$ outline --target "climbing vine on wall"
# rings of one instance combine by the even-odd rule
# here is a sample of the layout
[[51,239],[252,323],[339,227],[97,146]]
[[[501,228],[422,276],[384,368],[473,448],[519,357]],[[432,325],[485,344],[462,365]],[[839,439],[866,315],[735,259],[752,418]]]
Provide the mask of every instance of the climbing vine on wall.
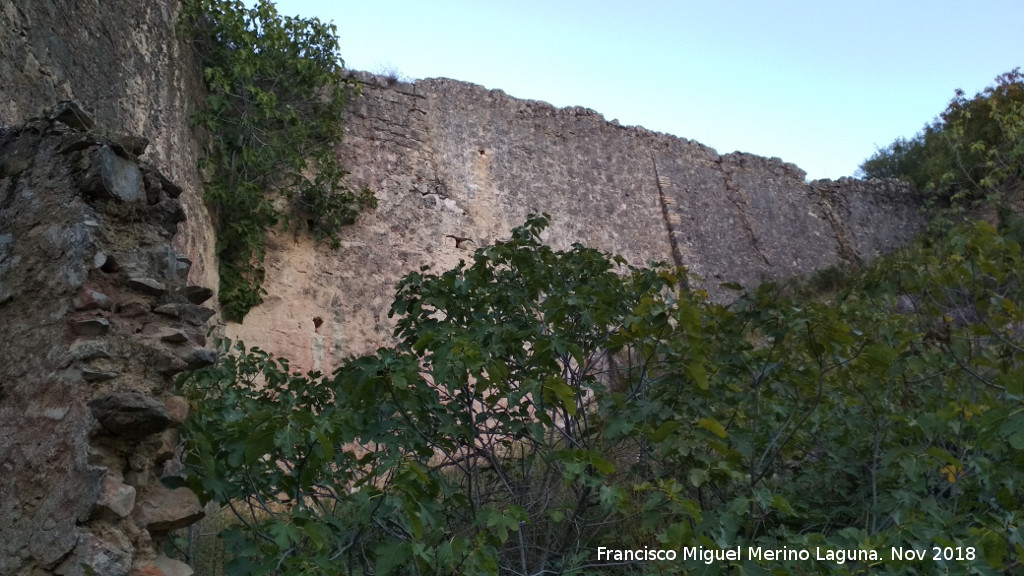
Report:
[[202,164],[206,176],[205,197],[214,214],[217,231],[217,252],[220,263],[220,296],[224,317],[238,321],[254,306],[262,302],[266,230],[278,225],[306,227],[318,239],[326,239],[336,247],[341,226],[352,223],[361,210],[374,207],[377,201],[369,190],[352,191],[343,184],[344,172],[331,148],[342,136],[343,109],[348,99],[358,93],[358,84],[343,77],[335,25],[315,19],[281,16],[269,0],[260,0],[250,9],[238,0],[188,0],[183,9],[179,29],[201,58],[208,94],[205,107],[192,117],[195,124],[205,129],[208,137],[208,152]]

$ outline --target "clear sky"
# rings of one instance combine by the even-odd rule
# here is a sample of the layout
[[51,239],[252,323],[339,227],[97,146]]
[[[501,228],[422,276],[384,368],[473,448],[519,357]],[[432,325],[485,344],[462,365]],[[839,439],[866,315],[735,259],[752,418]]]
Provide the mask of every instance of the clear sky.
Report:
[[368,0],[350,1],[277,0],[280,13],[331,20],[338,26],[343,58],[349,68],[379,72],[391,70],[408,79],[447,77],[501,89],[514,97],[546,101],[557,106],[586,106],[614,120],[692,139],[726,153],[736,150],[781,158],[806,170],[810,178],[851,176],[863,160],[898,137],[911,137],[942,111],[958,87],[973,95],[1002,73],[1024,64],[1024,0],[705,0],[701,2],[657,0]]

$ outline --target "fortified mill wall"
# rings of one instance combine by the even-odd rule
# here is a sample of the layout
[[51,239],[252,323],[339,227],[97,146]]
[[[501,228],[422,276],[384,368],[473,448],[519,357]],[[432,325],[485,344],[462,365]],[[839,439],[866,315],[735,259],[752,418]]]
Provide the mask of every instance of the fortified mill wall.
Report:
[[217,314],[215,240],[196,167],[201,148],[187,121],[203,100],[200,65],[173,33],[180,0],[73,2],[11,0],[0,6],[0,251],[0,576],[94,573],[113,576],[189,575],[190,569],[160,554],[166,533],[202,517],[193,493],[161,483],[182,473],[176,430],[189,408],[173,391],[172,375],[214,361],[210,338],[225,334],[292,359],[295,368],[331,370],[345,357],[389,344],[393,325],[387,317],[394,285],[402,275],[428,264],[441,271],[509,232],[531,213],[547,212],[554,218],[546,240],[563,249],[576,241],[622,255],[635,265],[655,260],[688,266],[714,300],[728,298],[718,284],[732,280],[746,286],[870,258],[904,244],[923,224],[914,195],[899,182],[850,180],[805,182],[805,173],[792,164],[742,153],[721,155],[697,142],[609,122],[585,107],[559,109],[457,81],[436,79],[407,84],[360,74],[366,88],[350,108],[346,138],[336,146],[353,186],[373,189],[380,205],[344,231],[340,251],[317,245],[302,232],[271,232],[266,301],[238,324],[223,325]]

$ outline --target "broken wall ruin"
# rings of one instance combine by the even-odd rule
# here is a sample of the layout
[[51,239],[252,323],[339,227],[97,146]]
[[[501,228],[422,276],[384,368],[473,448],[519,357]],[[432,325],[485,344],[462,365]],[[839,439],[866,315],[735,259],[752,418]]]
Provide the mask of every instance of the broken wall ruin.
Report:
[[[195,519],[194,496],[161,488],[159,476],[175,473],[174,428],[187,408],[169,391],[169,374],[213,360],[205,348],[203,323],[216,307],[216,297],[195,305],[216,289],[215,241],[196,166],[201,151],[187,121],[203,98],[200,65],[173,31],[181,0],[74,2],[16,0],[0,4],[0,126],[21,126],[59,100],[74,100],[96,120],[98,135],[58,112],[5,135],[0,167],[0,418],[0,574],[77,574],[84,562],[103,574],[157,574],[157,569],[188,571],[159,556],[156,544],[169,528]],[[746,285],[812,271],[838,262],[864,260],[903,244],[922,224],[915,197],[901,183],[851,180],[805,182],[802,170],[781,160],[737,153],[722,155],[696,142],[608,121],[589,108],[557,108],[444,78],[406,84],[362,74],[366,90],[349,111],[346,139],[336,148],[354,187],[367,186],[379,196],[379,208],[343,231],[340,251],[316,245],[301,231],[272,231],[266,301],[228,334],[293,360],[294,368],[330,370],[346,355],[368,352],[393,340],[387,313],[397,279],[427,263],[443,271],[522,223],[529,213],[548,212],[554,217],[545,239],[561,249],[578,242],[624,255],[634,265],[653,260],[682,264],[701,277],[712,298],[727,297],[718,284],[731,280]],[[133,173],[136,166],[143,186],[127,196],[106,194],[113,174]]]
[[138,157],[145,145],[137,138],[113,140],[89,131],[92,122],[77,106],[65,102],[46,118],[0,131],[0,335],[0,521],[0,575],[84,574],[87,567],[104,576],[126,576],[159,566],[173,571],[179,563],[159,553],[167,532],[199,520],[203,514],[197,496],[184,487],[170,488],[162,483],[179,481],[184,471],[176,428],[188,414],[188,401],[173,394],[173,375],[215,362],[215,353],[206,347],[206,323],[214,311],[199,305],[213,295],[210,289],[187,284],[191,261],[171,247],[184,213],[178,200],[182,190]]
[[395,285],[402,275],[428,264],[441,272],[472,256],[473,251],[506,236],[531,213],[548,212],[553,221],[544,239],[563,250],[575,242],[623,255],[632,265],[660,261],[682,265],[704,280],[696,283],[718,301],[731,297],[719,284],[734,281],[751,289],[762,281],[805,275],[834,264],[869,260],[908,242],[923,227],[919,198],[899,181],[823,180],[805,183],[805,173],[793,164],[743,153],[721,154],[694,141],[606,121],[599,113],[580,107],[557,109],[545,103],[512,98],[500,91],[446,79],[430,79],[407,84],[360,73],[365,91],[351,106],[339,152],[354,188],[368,187],[376,193],[380,206],[343,231],[340,251],[314,245],[305,234],[273,233],[268,258],[265,304],[252,310],[241,325],[228,325],[228,335],[292,359],[296,368],[330,370],[348,355],[365,353],[391,343],[393,324],[387,316]]

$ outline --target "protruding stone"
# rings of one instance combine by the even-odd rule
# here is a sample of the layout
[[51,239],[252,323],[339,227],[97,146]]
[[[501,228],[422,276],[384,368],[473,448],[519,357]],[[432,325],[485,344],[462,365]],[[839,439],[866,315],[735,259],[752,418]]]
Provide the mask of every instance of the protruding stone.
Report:
[[167,376],[173,376],[188,369],[186,362],[182,359],[171,353],[157,348],[154,354],[153,360],[153,364],[158,373]]
[[207,348],[197,347],[189,351],[183,358],[186,363],[188,370],[196,370],[216,363],[218,358],[215,351]]
[[147,323],[142,330],[142,334],[147,337],[158,339],[170,343],[180,343],[188,341],[189,337],[183,330],[175,328],[159,323]]
[[101,494],[96,506],[94,515],[110,520],[128,517],[134,508],[136,497],[136,491],[134,487],[125,484],[120,480],[112,476],[107,476],[104,481]]
[[171,272],[182,282],[186,282],[191,269],[193,262],[185,256],[179,254],[175,254]]
[[120,376],[120,373],[115,371],[109,371],[95,370],[91,368],[82,368],[82,376],[85,381],[90,382],[101,382],[114,379]]
[[172,421],[178,423],[183,423],[187,418],[190,411],[190,404],[186,398],[181,396],[169,396],[164,399],[164,405],[167,412]]
[[179,434],[177,430],[173,428],[169,428],[161,433],[160,438],[160,444],[154,456],[153,462],[159,465],[170,459],[174,458],[179,438]]
[[89,404],[93,414],[108,433],[118,436],[133,438],[140,438],[161,432],[170,425],[170,419],[163,403],[137,392],[111,392],[92,400]]
[[164,555],[160,555],[155,559],[154,563],[165,576],[191,576],[195,573],[188,565],[180,561],[172,559]]
[[110,330],[110,321],[104,318],[91,318],[89,319],[75,321],[71,323],[71,329],[75,334],[85,336],[97,336],[105,334]]
[[213,295],[213,291],[209,288],[200,286],[187,286],[184,290],[184,296],[190,303],[198,305],[203,303],[210,299]]
[[99,139],[93,134],[76,134],[66,136],[62,146],[58,151],[59,154],[63,155],[87,149],[100,144]]
[[186,527],[201,519],[204,515],[198,497],[188,489],[183,487],[168,489],[158,482],[152,482],[144,489],[136,500],[136,507],[133,515],[138,525],[153,532],[167,531]]
[[169,486],[171,482],[178,482],[173,486],[180,486],[185,484],[186,468],[184,463],[179,458],[172,458],[163,461],[163,468],[160,477],[161,482]]
[[75,297],[73,301],[73,305],[76,310],[85,311],[98,309],[103,310],[113,310],[115,302],[103,293],[85,288],[82,288]]
[[153,310],[158,314],[165,315],[177,318],[196,326],[203,326],[215,312],[214,310],[193,304],[181,303],[162,304]]
[[69,348],[69,353],[74,360],[81,361],[88,361],[100,358],[111,358],[106,341],[102,340],[76,340]]
[[141,156],[145,151],[149,144],[149,140],[145,137],[133,135],[125,135],[114,138],[114,150],[119,152],[123,151],[125,155],[130,155],[133,157]]
[[145,162],[140,162],[140,167],[143,171],[147,182],[147,186],[157,186],[172,199],[178,198],[182,193],[182,189],[177,185],[164,176],[161,172]]
[[128,280],[128,285],[135,290],[149,294],[158,296],[166,293],[166,287],[161,281],[146,277],[134,277]]
[[78,539],[76,553],[66,558],[60,565],[55,568],[53,573],[60,575],[83,574],[83,567],[87,568],[84,574],[92,574],[108,576],[129,576],[135,552],[131,542],[123,532],[118,530],[84,531]]
[[126,317],[136,317],[150,312],[150,305],[140,302],[132,301],[118,306],[117,313]]
[[91,116],[86,113],[75,103],[71,101],[60,101],[54,108],[50,115],[50,119],[59,121],[76,130],[91,130],[95,124]]
[[82,189],[93,197],[117,200],[127,202],[140,202],[146,199],[143,183],[143,178],[138,166],[134,163],[120,156],[109,146],[102,146],[92,153],[90,168],[82,180]]
[[120,271],[120,266],[116,259],[111,255],[99,252],[94,255],[94,267],[106,273],[112,273]]

